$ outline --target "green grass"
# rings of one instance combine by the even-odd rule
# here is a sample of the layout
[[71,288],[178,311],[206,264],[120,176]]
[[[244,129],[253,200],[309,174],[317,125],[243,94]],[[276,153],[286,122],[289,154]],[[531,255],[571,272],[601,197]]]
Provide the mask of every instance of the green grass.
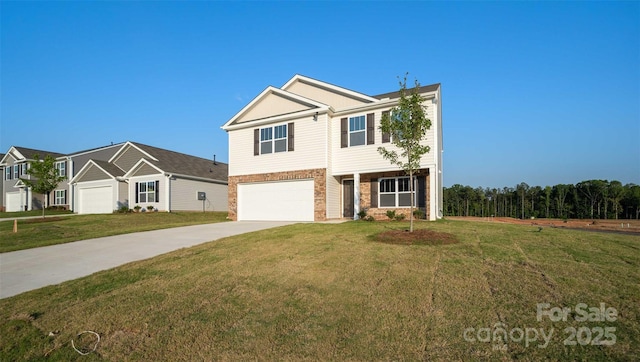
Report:
[[[71,347],[71,340],[87,349],[94,340],[76,335],[87,329],[99,333],[102,340],[95,351],[82,359],[93,360],[562,360],[640,360],[640,240],[633,236],[545,228],[541,233],[528,226],[451,221],[431,223],[418,223],[418,227],[454,234],[460,243],[448,245],[395,245],[372,241],[371,236],[385,229],[401,227],[405,223],[298,224],[219,240],[5,299],[0,302],[0,360],[48,359],[64,361],[80,357]],[[603,303],[618,310],[618,319],[613,322],[577,322],[573,314],[567,322],[536,321],[536,303],[573,308],[580,302],[593,307]],[[543,340],[528,344],[510,340],[504,344],[466,341],[463,333],[469,328],[491,328],[501,322],[508,330],[534,328],[555,331],[546,348],[539,348]],[[565,328],[615,327],[616,344],[609,346],[564,346]]]
[[114,214],[62,216],[51,215],[44,218],[39,218],[18,220],[18,233],[13,233],[13,222],[9,221],[0,222],[0,253],[63,243],[99,237],[159,229],[199,224],[219,222],[226,221],[227,212],[192,212],[152,213],[146,212],[144,213]]
[[[8,218],[27,217],[42,216],[42,210],[30,210],[32,211],[16,212],[0,212],[0,219]],[[45,210],[45,217],[57,215],[66,215],[73,214],[73,211],[63,210]]]

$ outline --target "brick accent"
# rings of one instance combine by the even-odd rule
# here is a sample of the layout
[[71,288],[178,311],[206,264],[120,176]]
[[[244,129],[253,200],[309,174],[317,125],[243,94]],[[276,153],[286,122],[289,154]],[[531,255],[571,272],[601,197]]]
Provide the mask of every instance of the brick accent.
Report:
[[242,183],[263,182],[276,181],[306,179],[314,179],[314,221],[326,221],[326,169],[308,169],[302,170],[270,173],[234,176],[228,176],[228,218],[232,220],[237,220],[237,184]]
[[[360,189],[361,197],[360,210],[366,210],[368,215],[372,216],[377,220],[386,220],[389,218],[386,215],[387,210],[395,210],[397,214],[404,214],[407,220],[409,218],[410,212],[410,208],[371,208],[371,180],[387,177],[392,177],[407,176],[403,171],[389,171],[391,172],[386,172],[371,174],[361,174],[360,179]],[[426,198],[425,202],[426,208],[426,218],[429,219],[429,212],[430,194],[429,190],[430,186],[430,175],[428,169],[424,169],[416,176],[425,176],[425,188],[424,193]]]

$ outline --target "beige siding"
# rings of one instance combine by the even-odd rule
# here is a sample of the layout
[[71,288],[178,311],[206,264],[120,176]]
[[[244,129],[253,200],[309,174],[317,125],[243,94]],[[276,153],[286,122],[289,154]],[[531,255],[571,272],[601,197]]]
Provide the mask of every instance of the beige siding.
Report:
[[[382,143],[382,134],[378,129],[383,110],[378,110],[374,112],[375,116],[375,144],[341,148],[340,137],[340,118],[360,115],[364,115],[368,112],[357,113],[336,117],[332,121],[331,137],[334,141],[331,147],[332,151],[332,163],[331,168],[334,175],[342,175],[351,174],[354,172],[377,172],[397,169],[397,167],[392,165],[388,160],[382,158],[378,151],[378,147],[383,146],[388,149],[394,149],[391,143]],[[425,143],[431,147],[431,151],[422,157],[421,168],[426,168],[436,163],[436,159],[434,143],[435,128],[437,127],[436,122],[433,122],[434,118],[433,106],[428,103],[427,115],[432,121],[432,127],[427,133]]]
[[286,90],[288,91],[319,102],[325,104],[332,106],[334,109],[338,109],[365,104],[366,102],[336,92],[300,81],[297,81],[289,86]]
[[291,113],[304,110],[310,109],[310,106],[275,93],[270,93],[269,95],[256,104],[238,119],[236,122],[241,123],[249,120],[253,120],[265,118],[272,116]]
[[117,166],[126,171],[130,169],[142,158],[146,156],[136,148],[131,146],[125,146],[128,148],[124,152],[119,155],[113,162]]
[[102,180],[110,178],[110,176],[109,176],[99,168],[92,164],[88,168],[83,176],[76,181],[79,182],[84,182],[89,181]]
[[[293,121],[295,125],[294,140],[295,138],[294,151],[290,152],[273,153],[255,156],[253,152],[254,148],[253,138],[254,134],[254,128],[239,129],[229,132],[229,176],[233,176],[297,170],[326,168],[326,130],[325,117],[321,116],[316,122],[310,117]],[[289,122],[271,124],[271,126],[290,123]]]
[[205,211],[227,211],[228,207],[228,190],[227,185],[191,180],[178,178],[170,181],[171,185],[171,210],[203,211],[203,201],[197,200],[197,192],[205,192],[207,198],[204,203]]
[[341,186],[340,179],[327,174],[326,188],[327,208],[327,218],[329,219],[342,218],[341,199]]

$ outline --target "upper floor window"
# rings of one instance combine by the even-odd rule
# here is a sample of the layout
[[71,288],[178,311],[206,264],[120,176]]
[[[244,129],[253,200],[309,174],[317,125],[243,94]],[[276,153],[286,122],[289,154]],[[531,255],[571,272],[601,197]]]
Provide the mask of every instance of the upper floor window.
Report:
[[362,116],[350,117],[349,120],[349,146],[365,145],[365,142],[366,129],[365,124],[365,117],[363,114]]
[[[384,178],[379,180],[379,203],[380,207],[411,207],[411,198],[409,177],[399,177],[397,178]],[[415,199],[416,191],[415,193],[416,188],[414,183],[413,193]]]
[[258,129],[254,129],[254,155],[294,151],[293,150],[293,123],[286,124]]
[[66,162],[62,161],[64,162],[56,162],[55,165],[56,171],[57,169],[58,176],[66,176]]
[[7,166],[5,170],[5,180],[11,180],[12,178],[12,168],[11,166]]
[[18,179],[20,176],[19,172],[20,168],[20,166],[16,164],[16,165],[13,166],[13,177],[14,179]]
[[341,141],[340,139],[341,148],[364,145],[375,144],[374,112],[369,114],[350,117],[341,118],[340,131],[341,129]]
[[25,163],[21,164],[21,166],[20,175],[23,176],[27,174],[28,164],[29,163]]

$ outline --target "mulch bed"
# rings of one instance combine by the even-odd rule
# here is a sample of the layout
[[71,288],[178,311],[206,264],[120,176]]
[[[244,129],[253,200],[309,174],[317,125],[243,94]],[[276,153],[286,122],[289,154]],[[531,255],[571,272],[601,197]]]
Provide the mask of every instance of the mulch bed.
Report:
[[444,245],[458,243],[458,241],[453,234],[438,232],[427,229],[414,229],[413,233],[406,230],[392,230],[384,231],[374,236],[375,241],[391,244],[402,245]]

